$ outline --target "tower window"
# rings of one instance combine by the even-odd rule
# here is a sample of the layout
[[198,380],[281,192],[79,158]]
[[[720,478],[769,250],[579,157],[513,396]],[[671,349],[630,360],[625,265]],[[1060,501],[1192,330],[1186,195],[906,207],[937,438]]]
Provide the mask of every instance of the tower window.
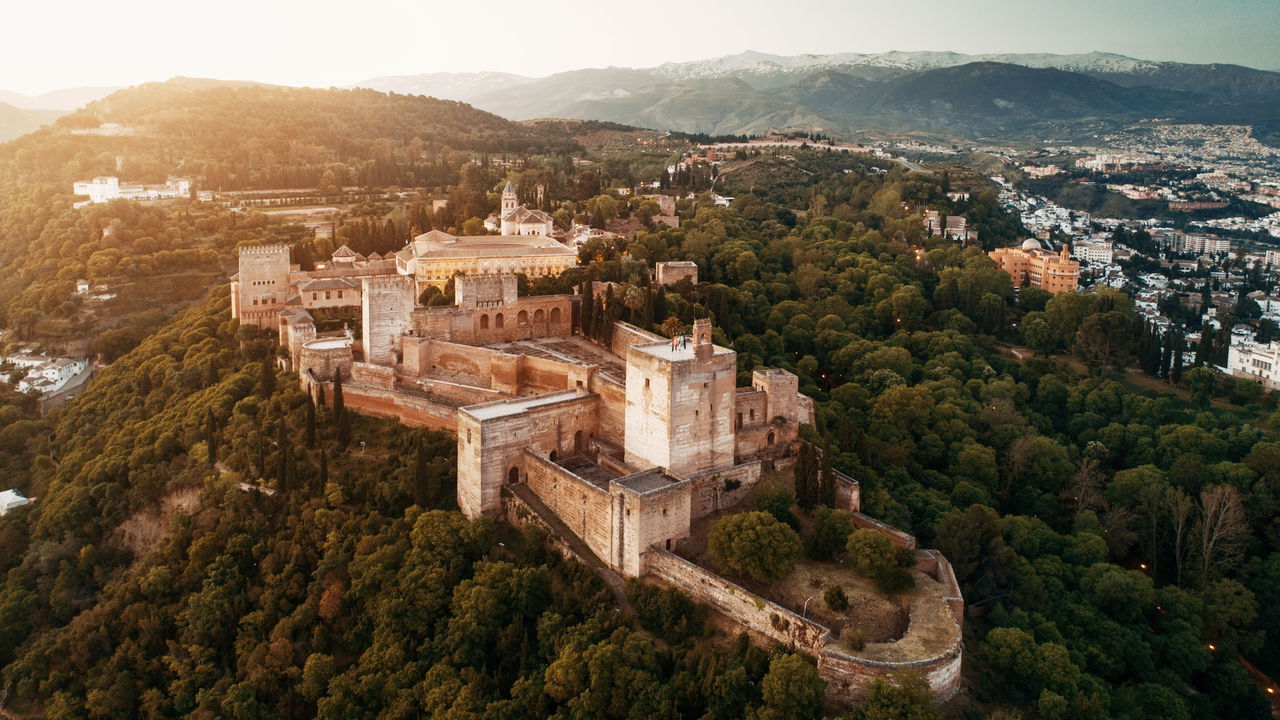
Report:
[[646,389],[650,387],[650,379],[646,378],[644,382],[644,386]]

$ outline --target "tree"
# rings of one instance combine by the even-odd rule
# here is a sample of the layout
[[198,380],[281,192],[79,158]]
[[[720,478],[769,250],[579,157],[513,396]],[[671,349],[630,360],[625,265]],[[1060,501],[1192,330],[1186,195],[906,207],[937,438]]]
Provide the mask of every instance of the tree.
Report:
[[206,409],[205,437],[208,450],[208,456],[210,464],[214,464],[217,462],[218,448],[218,431],[211,407]]
[[431,506],[434,494],[431,484],[431,476],[425,442],[419,441],[415,460],[413,494],[415,504],[421,508],[426,509]]
[[310,449],[315,447],[316,441],[316,413],[314,403],[309,395],[306,402],[305,429],[305,441],[306,447]]
[[930,693],[929,685],[919,673],[909,670],[898,670],[884,678],[877,678],[869,684],[866,698],[862,706],[852,716],[857,720],[941,720],[942,716]]
[[342,387],[341,375],[340,371],[335,373],[333,392],[333,411],[335,416],[340,416],[344,414],[345,410],[345,406]]
[[1175,567],[1176,584],[1181,585],[1187,548],[1186,540],[1194,508],[1194,503],[1188,495],[1180,488],[1165,488],[1162,505],[1170,524],[1173,536],[1173,556]]
[[1207,409],[1216,390],[1217,380],[1216,372],[1209,367],[1197,367],[1192,369],[1185,374],[1187,387],[1191,397],[1191,403],[1202,409]]
[[747,576],[762,582],[773,582],[790,574],[801,551],[801,541],[796,532],[767,513],[756,511],[728,516],[719,521],[708,535],[708,548],[717,566],[727,572]]
[[1215,571],[1238,564],[1243,553],[1250,531],[1248,522],[1236,488],[1229,485],[1208,485],[1200,492],[1200,518],[1197,532],[1201,565],[1201,580],[1207,582]]
[[276,379],[273,358],[270,357],[262,359],[259,379],[258,394],[266,399],[275,393],[276,385]]
[[806,511],[811,510],[817,503],[819,498],[818,479],[819,468],[815,450],[811,443],[802,440],[800,444],[799,453],[794,471],[794,481],[796,501],[799,506]]
[[834,507],[837,499],[838,483],[832,463],[832,449],[829,437],[824,439],[824,443],[821,454],[818,476],[818,502],[827,507]]
[[761,683],[761,690],[764,706],[760,715],[761,720],[815,720],[821,713],[825,684],[815,667],[800,656],[789,653],[780,653],[773,658]]
[[816,511],[812,532],[808,540],[808,555],[813,559],[821,561],[833,560],[846,549],[848,537],[856,528],[851,514],[844,510],[821,507]]
[[678,317],[674,316],[668,316],[663,322],[661,328],[662,333],[668,337],[674,337],[682,332],[684,325]]
[[898,566],[896,549],[886,535],[873,529],[861,528],[850,534],[847,541],[846,556],[852,568],[860,574],[873,579],[881,577]]
[[1034,313],[1035,317],[1028,315],[1022,326],[1024,341],[1029,349],[1039,355],[1048,356],[1056,349],[1056,342],[1048,323],[1040,313]]

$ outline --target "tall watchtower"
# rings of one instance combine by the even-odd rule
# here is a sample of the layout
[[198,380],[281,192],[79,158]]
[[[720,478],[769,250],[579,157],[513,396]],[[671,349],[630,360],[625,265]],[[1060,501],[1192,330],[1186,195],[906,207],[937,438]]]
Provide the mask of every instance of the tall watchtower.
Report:
[[283,308],[289,292],[290,251],[288,246],[283,244],[244,246],[239,249],[239,271],[232,288],[232,314],[243,324],[273,330],[279,330],[279,311]]
[[413,279],[398,275],[362,277],[362,323],[364,363],[392,366],[396,364],[401,347],[401,337],[410,327],[410,317],[415,304]]
[[731,419],[735,407],[736,352],[712,344],[710,320],[695,321],[693,337],[631,345],[627,351],[625,430],[624,446],[626,463],[641,469],[659,466],[685,477],[705,471],[732,465],[734,461],[734,431]]

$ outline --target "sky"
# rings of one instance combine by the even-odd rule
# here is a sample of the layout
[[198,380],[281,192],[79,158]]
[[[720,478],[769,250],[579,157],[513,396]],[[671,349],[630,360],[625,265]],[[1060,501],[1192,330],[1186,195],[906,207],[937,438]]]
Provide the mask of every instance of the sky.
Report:
[[831,0],[648,0],[641,2],[506,0],[436,2],[432,0],[216,0],[210,3],[179,0],[64,0],[60,2],[4,3],[0,16],[0,89],[33,94],[66,87],[134,84],[182,75],[325,87],[356,83],[376,76],[490,70],[536,76],[585,67],[645,67],[754,50],[774,54],[947,50],[967,53],[1108,51],[1145,59],[1233,63],[1280,71],[1280,0]]

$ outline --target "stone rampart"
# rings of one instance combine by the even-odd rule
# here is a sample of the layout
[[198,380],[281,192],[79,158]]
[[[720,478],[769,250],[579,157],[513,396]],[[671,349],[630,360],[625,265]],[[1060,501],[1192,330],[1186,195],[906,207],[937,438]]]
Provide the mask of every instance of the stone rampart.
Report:
[[735,622],[751,635],[763,640],[779,643],[815,656],[826,644],[830,631],[825,627],[755,594],[717,574],[659,548],[650,548],[645,555],[645,570],[653,577],[680,590],[696,601],[710,605],[719,613]]
[[860,512],[852,512],[853,524],[859,528],[873,529],[888,537],[895,547],[913,549],[917,548],[917,542],[914,536],[864,514]]
[[607,489],[602,488],[539,455],[526,450],[522,456],[526,484],[550,510],[600,558],[613,558],[612,499]]
[[[365,415],[397,419],[407,426],[428,427],[452,431],[456,430],[455,409],[451,406],[436,404],[427,399],[407,394],[391,389],[343,384],[344,403],[347,408]],[[322,383],[326,398],[333,398],[332,383]]]
[[626,359],[628,348],[632,345],[666,341],[667,339],[622,321],[615,321],[613,330],[610,350],[620,358]]
[[[691,514],[694,519],[700,518],[713,512],[735,506],[744,498],[757,483],[761,474],[761,462],[751,461],[730,467],[701,473],[692,477],[692,501]],[[737,485],[731,490],[727,488]]]
[[883,678],[896,671],[909,669],[919,673],[929,684],[931,693],[936,700],[945,701],[955,696],[961,687],[962,645],[958,642],[945,651],[932,657],[909,661],[884,661],[852,656],[831,645],[825,646],[818,656],[818,669],[820,675],[826,683],[826,694],[828,702],[836,705],[847,706],[862,701],[866,696],[868,685],[876,679]]

